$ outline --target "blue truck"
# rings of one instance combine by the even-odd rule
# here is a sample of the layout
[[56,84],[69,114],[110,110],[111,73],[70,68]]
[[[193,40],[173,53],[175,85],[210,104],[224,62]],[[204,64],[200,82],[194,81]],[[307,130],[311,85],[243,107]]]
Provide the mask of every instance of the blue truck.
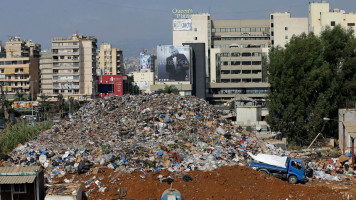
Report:
[[294,184],[300,182],[304,183],[308,181],[308,177],[312,177],[313,175],[313,170],[307,167],[307,166],[304,161],[292,157],[288,157],[286,160],[285,167],[282,167],[264,163],[260,162],[251,162],[250,167],[251,167],[257,170],[276,177],[281,179],[288,180],[289,183]]

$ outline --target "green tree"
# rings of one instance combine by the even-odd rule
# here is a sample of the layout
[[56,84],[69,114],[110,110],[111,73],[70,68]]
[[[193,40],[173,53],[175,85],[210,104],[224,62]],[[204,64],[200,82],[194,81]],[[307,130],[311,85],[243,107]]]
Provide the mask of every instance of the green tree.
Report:
[[[295,142],[299,145],[306,145],[310,143],[322,128],[325,124],[323,117],[337,118],[338,108],[345,107],[355,100],[355,85],[356,48],[356,44],[351,30],[344,30],[339,25],[332,29],[328,28],[323,31],[319,38],[313,34],[294,36],[285,48],[272,48],[269,55],[269,61],[268,66],[270,87],[267,99],[267,105],[270,114],[266,119],[271,126],[272,130],[279,131],[287,137],[289,141]],[[325,129],[330,136],[336,133],[331,131],[337,129]]]
[[25,93],[21,91],[22,92],[18,91],[17,90],[15,97],[16,95],[15,100],[16,101],[21,101],[25,100]]
[[137,95],[141,93],[140,88],[135,84],[133,76],[128,76],[127,79],[127,87],[128,87],[127,89],[129,94],[133,95]]
[[63,112],[64,108],[64,99],[62,94],[58,94],[57,99],[57,106],[60,116],[62,116],[64,111]]
[[164,89],[159,89],[158,91],[159,93],[174,94],[178,95],[179,94],[179,90],[173,85],[166,85]]
[[41,113],[43,118],[45,119],[47,117],[45,117],[48,112],[49,112],[49,108],[50,104],[48,100],[49,97],[46,94],[42,93],[41,92],[40,98],[40,102],[42,106],[42,108]]

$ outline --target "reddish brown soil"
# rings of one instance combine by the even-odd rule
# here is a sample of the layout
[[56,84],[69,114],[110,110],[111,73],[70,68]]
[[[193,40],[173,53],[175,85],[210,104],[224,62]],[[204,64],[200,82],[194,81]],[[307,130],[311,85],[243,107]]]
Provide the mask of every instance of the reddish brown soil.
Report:
[[[187,173],[172,174],[167,171],[156,172],[147,174],[143,179],[144,172],[135,172],[131,174],[125,174],[104,168],[97,173],[95,180],[99,180],[99,176],[103,178],[98,185],[109,188],[104,192],[98,192],[98,187],[93,183],[89,189],[85,189],[85,181],[93,178],[94,174],[83,174],[79,176],[70,175],[66,175],[66,179],[72,179],[71,182],[81,182],[83,187],[84,191],[90,191],[89,196],[89,200],[108,199],[118,199],[118,188],[127,187],[128,189],[125,198],[141,200],[155,199],[160,200],[162,194],[166,189],[171,188],[169,184],[160,182],[158,175],[166,176],[170,175],[174,178],[173,187],[181,192],[183,200],[218,200],[227,199],[227,200],[240,199],[330,199],[334,200],[347,198],[347,189],[335,188],[327,187],[326,184],[321,184],[315,181],[304,184],[291,185],[285,181],[275,178],[253,170],[251,168],[238,166],[233,166],[229,167],[223,167],[213,171],[207,172],[195,171]],[[187,182],[182,180],[183,175],[190,175],[194,180]],[[63,178],[55,180],[60,182]]]

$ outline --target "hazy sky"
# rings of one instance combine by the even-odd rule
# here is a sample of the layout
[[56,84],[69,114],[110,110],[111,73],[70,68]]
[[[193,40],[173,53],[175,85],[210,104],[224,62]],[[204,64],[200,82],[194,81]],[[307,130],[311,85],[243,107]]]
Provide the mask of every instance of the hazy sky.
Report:
[[[171,22],[173,18],[172,9],[193,9],[193,13],[211,13],[212,20],[233,19],[267,19],[270,12],[291,12],[292,17],[308,17],[308,5],[310,1],[306,0],[194,0],[92,0],[0,0],[0,39],[4,44],[7,40],[8,36],[14,36],[19,35],[22,39],[31,40],[42,45],[42,49],[50,48],[51,44],[51,39],[55,37],[65,37],[74,34],[77,30],[79,34],[96,36],[98,39],[98,46],[103,42],[111,43],[116,48],[121,48],[124,52],[124,56],[134,56],[143,49],[150,49],[154,48],[159,44],[172,44],[172,27]],[[347,12],[356,12],[356,0],[335,0],[330,2],[331,9],[338,8],[345,10]]]

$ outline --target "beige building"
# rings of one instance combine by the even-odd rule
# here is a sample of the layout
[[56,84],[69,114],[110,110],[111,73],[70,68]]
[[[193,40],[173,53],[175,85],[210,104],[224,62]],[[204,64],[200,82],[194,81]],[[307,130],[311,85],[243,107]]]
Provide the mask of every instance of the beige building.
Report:
[[287,13],[271,13],[270,15],[271,39],[271,44],[276,47],[277,46],[284,47],[290,40],[293,35],[299,35],[303,33],[308,33],[308,18],[292,18],[290,13],[285,12]]
[[140,89],[142,91],[145,93],[151,93],[150,86],[150,85],[154,85],[154,72],[147,71],[144,71],[140,72],[133,72],[132,74],[134,78],[134,82]]
[[48,95],[50,101],[54,101],[56,99],[55,96],[51,95],[53,94],[53,55],[51,50],[46,50],[48,51],[42,51],[40,54],[40,81],[40,93],[43,94]]
[[[93,98],[97,95],[96,92],[97,81],[96,76],[96,60],[97,38],[75,34],[66,38],[56,38],[52,40],[52,65],[48,54],[43,53],[41,57],[41,66],[44,70],[41,75],[42,91],[45,94],[52,100],[55,100],[60,93],[65,97],[72,97],[81,100],[88,100]],[[52,75],[50,69],[52,66]],[[51,78],[52,80],[52,86],[51,83]]]
[[193,14],[191,17],[191,28],[184,30],[177,30],[173,29],[173,45],[181,45],[184,43],[205,43],[207,60],[206,65],[206,79],[207,91],[206,98],[211,101],[222,102],[238,96],[241,97],[248,97],[254,99],[262,104],[267,93],[267,89],[269,85],[265,80],[263,70],[263,57],[268,50],[264,50],[270,46],[270,22],[268,19],[264,20],[210,20],[210,14]]
[[10,37],[6,44],[3,52],[3,56],[0,60],[0,84],[3,85],[3,89],[7,95],[6,96],[7,99],[14,100],[18,97],[18,94],[24,94],[25,99],[31,97],[36,98],[37,94],[39,91],[39,54],[41,47],[39,44],[32,43],[32,41],[22,40],[18,37]]
[[356,30],[356,26],[355,28],[356,20],[356,14],[352,13],[353,12],[347,13],[343,10],[337,9],[339,8],[334,8],[331,12],[330,7],[330,6],[328,2],[322,2],[320,3],[312,2],[310,3],[309,4],[309,32],[313,32],[317,35],[319,35],[323,29],[327,26],[333,27],[339,24],[344,28],[352,28],[355,32]]
[[123,53],[121,49],[112,48],[111,44],[106,43],[102,43],[100,46],[99,54],[98,59],[98,69],[100,70],[100,74],[103,75],[123,75],[124,73],[123,60]]

